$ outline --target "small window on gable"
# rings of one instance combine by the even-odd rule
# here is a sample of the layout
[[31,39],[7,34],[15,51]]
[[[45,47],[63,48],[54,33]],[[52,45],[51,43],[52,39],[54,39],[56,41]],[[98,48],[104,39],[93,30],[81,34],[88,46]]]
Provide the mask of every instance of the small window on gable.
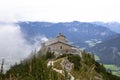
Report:
[[60,49],[62,49],[62,46],[60,46]]

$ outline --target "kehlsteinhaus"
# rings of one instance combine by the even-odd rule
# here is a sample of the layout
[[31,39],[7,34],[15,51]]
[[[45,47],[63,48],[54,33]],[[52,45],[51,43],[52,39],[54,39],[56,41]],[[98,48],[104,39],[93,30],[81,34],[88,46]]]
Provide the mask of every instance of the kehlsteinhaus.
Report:
[[55,54],[59,54],[60,56],[60,54],[69,53],[74,54],[72,53],[77,54],[81,52],[76,48],[69,44],[66,38],[63,34],[59,33],[56,37],[47,41],[43,43],[42,44],[42,49],[49,50],[53,52],[55,52]]

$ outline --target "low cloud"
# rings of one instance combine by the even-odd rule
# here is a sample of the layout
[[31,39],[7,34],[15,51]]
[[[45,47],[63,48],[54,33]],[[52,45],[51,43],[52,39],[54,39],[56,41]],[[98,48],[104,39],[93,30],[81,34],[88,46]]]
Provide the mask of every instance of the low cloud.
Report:
[[23,59],[27,57],[29,54],[30,56],[31,51],[35,49],[35,47],[38,51],[40,48],[40,44],[42,40],[47,40],[47,38],[43,37],[45,36],[35,38],[35,44],[32,45],[28,43],[24,37],[24,36],[21,31],[19,26],[14,24],[1,24],[0,27],[0,64],[3,57],[5,60],[5,69],[7,69],[11,66],[9,65],[12,65],[17,62],[18,62]]

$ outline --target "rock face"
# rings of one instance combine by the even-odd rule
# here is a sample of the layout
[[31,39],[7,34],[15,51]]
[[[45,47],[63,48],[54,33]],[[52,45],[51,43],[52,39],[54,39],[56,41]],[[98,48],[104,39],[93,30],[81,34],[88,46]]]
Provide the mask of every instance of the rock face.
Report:
[[50,67],[51,66],[53,70],[57,72],[58,73],[59,73],[63,76],[65,77],[66,75],[65,76],[65,71],[67,71],[67,76],[65,80],[75,80],[75,77],[69,72],[73,69],[74,65],[74,64],[70,62],[69,61],[67,58],[67,57],[63,59],[62,59],[61,63],[60,63],[62,67],[62,69],[58,69],[54,67],[54,63],[58,61],[59,60],[54,61],[50,61],[47,63],[47,67]]
[[68,59],[64,59],[61,63],[62,68],[66,70],[68,72],[69,72],[73,69],[74,65],[73,63],[69,62],[69,60]]

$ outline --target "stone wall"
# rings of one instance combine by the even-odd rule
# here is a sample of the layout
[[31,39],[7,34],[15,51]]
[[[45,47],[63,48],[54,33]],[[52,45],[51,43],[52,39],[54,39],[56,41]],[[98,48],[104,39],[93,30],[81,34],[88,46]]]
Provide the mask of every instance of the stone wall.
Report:
[[62,51],[63,49],[64,51],[67,50],[65,51],[69,50],[67,51],[71,50],[71,46],[61,43],[56,43],[54,44],[46,47],[49,49],[53,51],[60,50]]

